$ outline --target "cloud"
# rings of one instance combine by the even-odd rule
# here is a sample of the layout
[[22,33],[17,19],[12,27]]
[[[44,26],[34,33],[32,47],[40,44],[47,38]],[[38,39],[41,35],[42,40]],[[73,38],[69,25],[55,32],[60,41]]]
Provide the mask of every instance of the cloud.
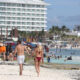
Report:
[[54,25],[58,26],[62,26],[63,24],[60,18],[61,17],[55,16],[52,18],[48,18],[47,23],[48,29]]
[[65,18],[65,21],[70,22],[80,22],[80,15],[76,15],[74,16],[69,16]]
[[68,17],[64,16],[56,16],[52,18],[49,19],[49,17],[47,21],[48,21],[47,26],[48,24],[48,28],[52,27],[52,25],[56,25],[60,27],[63,25],[64,25],[71,29],[76,25],[80,25],[80,15],[77,15],[73,16],[66,16]]
[[59,18],[56,16],[55,16],[52,18],[47,20],[51,23],[56,24],[57,24],[61,22]]
[[74,1],[76,0],[63,0],[57,1],[59,0],[54,0],[53,4],[55,5],[62,6],[62,5],[65,6],[72,6],[73,5],[74,6],[79,5],[80,1],[78,0]]

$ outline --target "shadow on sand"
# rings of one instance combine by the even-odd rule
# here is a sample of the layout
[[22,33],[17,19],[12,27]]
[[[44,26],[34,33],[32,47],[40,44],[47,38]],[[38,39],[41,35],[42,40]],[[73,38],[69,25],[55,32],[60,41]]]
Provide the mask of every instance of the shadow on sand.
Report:
[[[18,74],[0,74],[1,75],[7,76],[5,75],[10,76],[21,76]],[[38,77],[34,75],[35,76],[31,75],[25,75],[23,74],[22,76],[34,77]]]

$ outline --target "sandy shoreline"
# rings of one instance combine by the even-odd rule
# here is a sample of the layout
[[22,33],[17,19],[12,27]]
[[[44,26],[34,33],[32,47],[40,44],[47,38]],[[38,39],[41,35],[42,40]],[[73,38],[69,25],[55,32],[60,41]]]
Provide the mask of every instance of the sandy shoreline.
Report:
[[35,67],[33,66],[24,66],[23,75],[21,76],[19,76],[19,66],[17,65],[0,65],[0,80],[77,80],[73,78],[75,78],[73,75],[77,74],[75,73],[80,73],[80,71],[78,70],[64,70],[50,69],[41,67],[41,70],[40,77],[37,77],[36,70],[35,72]]

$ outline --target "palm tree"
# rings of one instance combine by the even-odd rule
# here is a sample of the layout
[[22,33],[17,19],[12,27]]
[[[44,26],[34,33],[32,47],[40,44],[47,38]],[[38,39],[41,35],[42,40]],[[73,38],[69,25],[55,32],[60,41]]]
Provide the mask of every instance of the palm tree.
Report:
[[66,31],[66,32],[70,31],[64,24],[61,28],[62,33],[63,32]]
[[75,31],[80,31],[80,25],[79,25],[75,27],[74,30]]

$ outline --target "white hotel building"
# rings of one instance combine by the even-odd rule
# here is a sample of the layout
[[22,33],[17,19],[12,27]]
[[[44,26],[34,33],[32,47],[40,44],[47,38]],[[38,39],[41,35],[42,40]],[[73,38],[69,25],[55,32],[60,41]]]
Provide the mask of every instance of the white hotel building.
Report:
[[8,36],[10,32],[13,28],[16,28],[21,31],[41,31],[43,29],[45,30],[47,26],[46,25],[47,21],[46,23],[47,19],[46,21],[47,17],[46,16],[47,12],[46,14],[47,9],[46,7],[48,4],[43,0],[0,0],[0,35],[2,31],[2,35],[6,35],[6,33],[8,28]]

